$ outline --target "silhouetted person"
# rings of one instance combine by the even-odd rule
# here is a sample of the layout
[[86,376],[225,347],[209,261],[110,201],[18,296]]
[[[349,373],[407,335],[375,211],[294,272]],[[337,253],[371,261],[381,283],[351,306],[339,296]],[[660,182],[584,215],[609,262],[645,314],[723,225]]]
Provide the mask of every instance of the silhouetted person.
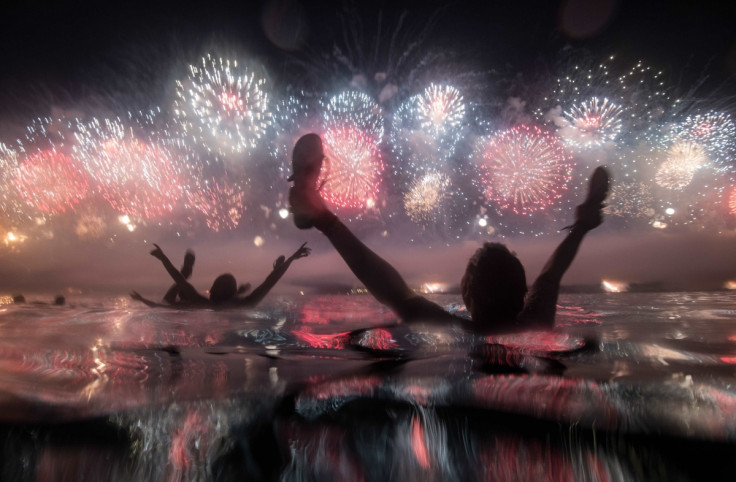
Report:
[[[375,298],[392,309],[399,317],[408,322],[415,321],[445,320],[459,323],[468,329],[481,332],[494,332],[553,327],[561,278],[572,262],[585,234],[601,224],[603,202],[608,190],[608,173],[600,166],[592,175],[587,199],[575,212],[576,219],[568,234],[549,259],[528,294],[524,269],[518,258],[500,243],[485,243],[469,260],[461,285],[463,299],[472,318],[472,322],[450,314],[438,305],[413,292],[395,268],[363,244],[326,206],[317,189],[315,174],[306,168],[316,165],[324,156],[321,143],[311,143],[312,151],[298,155],[295,148],[293,163],[295,186],[290,189],[289,200],[297,227],[304,229],[315,227],[327,237],[355,275]],[[308,172],[310,177],[299,179],[299,172]]]
[[[189,308],[196,307],[252,307],[259,303],[280,279],[294,260],[308,256],[310,251],[305,242],[297,251],[288,258],[281,256],[274,262],[273,270],[260,285],[249,295],[242,297],[238,297],[239,292],[246,290],[248,285],[244,285],[239,288],[233,275],[228,273],[218,276],[213,283],[209,291],[209,298],[199,293],[174,266],[158,245],[153,245],[157,248],[151,251],[151,255],[159,259],[175,282],[179,299],[173,306]],[[133,290],[131,297],[150,306],[167,306],[148,300]]]
[[[195,256],[192,250],[188,249],[185,254],[184,261],[180,272],[185,279],[189,279],[193,271],[193,267],[195,260]],[[175,282],[165,294],[162,301],[170,305],[174,305],[180,302],[179,295],[179,287]],[[251,287],[250,283],[239,285],[237,293],[239,295],[245,294]]]
[[[13,302],[17,304],[23,304],[27,302],[23,294],[18,294],[13,296]],[[65,297],[62,295],[57,295],[54,299],[53,305],[59,306],[63,306],[65,303]],[[34,301],[30,303],[32,304],[37,305],[41,305],[52,304],[39,301]]]

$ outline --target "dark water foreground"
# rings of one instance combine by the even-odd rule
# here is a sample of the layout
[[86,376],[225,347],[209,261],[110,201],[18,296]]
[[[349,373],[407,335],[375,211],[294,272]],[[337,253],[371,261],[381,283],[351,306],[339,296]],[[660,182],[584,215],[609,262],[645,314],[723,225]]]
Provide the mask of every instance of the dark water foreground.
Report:
[[[651,294],[570,295],[563,297],[556,332],[478,338],[458,331],[413,327],[380,328],[395,319],[369,297],[323,297],[274,300],[257,311],[181,312],[137,306],[124,299],[70,301],[69,307],[0,305],[0,480],[101,480],[116,481],[221,480],[408,481],[577,480],[734,480],[730,468],[736,456],[736,293],[671,293]],[[437,300],[448,307],[459,300],[450,297]]]

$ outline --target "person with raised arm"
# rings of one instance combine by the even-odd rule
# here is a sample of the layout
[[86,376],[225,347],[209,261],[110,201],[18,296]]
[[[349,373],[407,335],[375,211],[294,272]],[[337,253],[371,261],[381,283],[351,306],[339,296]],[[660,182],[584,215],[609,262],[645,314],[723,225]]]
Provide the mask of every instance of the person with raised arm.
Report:
[[[167,305],[154,302],[145,298],[135,291],[131,292],[130,297],[152,307],[174,306],[180,308],[212,308],[251,307],[255,306],[262,300],[281,278],[294,260],[308,256],[311,250],[304,243],[288,258],[282,255],[277,258],[273,266],[273,270],[259,286],[246,296],[237,296],[240,292],[244,291],[242,285],[239,290],[234,275],[228,273],[218,276],[213,283],[209,291],[209,297],[200,294],[187,280],[181,271],[177,270],[159,246],[154,244],[155,248],[150,254],[160,260],[176,285],[176,293],[179,299],[172,304]],[[167,295],[172,292],[172,287]]]
[[320,195],[317,184],[318,171],[324,157],[321,141],[316,134],[307,134],[296,143],[292,160],[294,185],[289,192],[289,201],[296,226],[301,229],[316,228],[325,235],[355,275],[376,299],[390,308],[404,321],[447,321],[459,324],[469,330],[482,333],[515,331],[531,329],[548,329],[553,327],[561,279],[571,264],[585,235],[601,224],[603,203],[608,192],[609,176],[604,167],[599,167],[592,173],[587,199],[575,210],[575,221],[565,238],[552,254],[528,293],[524,268],[516,256],[500,243],[484,243],[470,259],[461,281],[462,296],[472,321],[451,314],[438,305],[412,291],[395,268],[360,241],[336,215],[329,211]]

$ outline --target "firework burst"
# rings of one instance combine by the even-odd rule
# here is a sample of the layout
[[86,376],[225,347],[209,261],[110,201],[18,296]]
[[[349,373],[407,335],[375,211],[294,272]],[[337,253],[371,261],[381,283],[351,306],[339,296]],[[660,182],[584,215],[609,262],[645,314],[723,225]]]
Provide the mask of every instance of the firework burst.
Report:
[[736,152],[736,126],[728,114],[711,112],[704,115],[688,116],[685,121],[675,127],[670,137],[675,142],[682,142],[695,143],[702,146],[707,152],[709,158],[715,161],[714,167],[719,171],[734,170],[734,156]]
[[734,186],[731,190],[728,200],[728,206],[731,214],[735,216],[736,216],[736,186]]
[[[665,83],[663,72],[645,64],[642,60],[625,69],[615,63],[615,57],[611,56],[602,61],[581,61],[569,62],[559,68],[562,73],[557,79],[552,90],[542,101],[543,107],[535,110],[535,115],[539,118],[553,121],[559,127],[569,126],[571,122],[575,128],[575,120],[581,121],[584,126],[587,122],[579,116],[591,111],[594,127],[596,115],[602,114],[601,120],[606,120],[609,115],[613,124],[599,124],[602,129],[588,127],[577,134],[585,134],[580,137],[588,147],[596,146],[597,139],[605,143],[611,135],[620,142],[620,132],[627,132],[626,141],[636,141],[651,125],[659,120],[666,109],[671,109],[679,103]],[[554,110],[555,106],[562,106],[565,112],[561,120]],[[599,102],[595,108],[595,99],[605,98],[608,102]],[[603,110],[604,105],[613,110],[607,111]]]
[[572,167],[569,154],[554,136],[534,126],[521,125],[479,141],[476,151],[476,157],[480,161],[487,183],[485,191],[488,199],[502,210],[509,210],[522,215],[544,210],[561,198],[561,191],[565,190],[571,178]]
[[621,117],[623,111],[622,107],[604,98],[601,102],[600,98],[595,97],[589,100],[573,106],[570,110],[564,112],[564,116],[569,123],[570,127],[561,129],[560,135],[571,145],[577,148],[582,149],[601,146],[608,142],[614,141],[621,131],[622,124]]
[[77,153],[96,182],[99,193],[118,212],[137,218],[149,220],[159,218],[172,212],[185,189],[184,170],[174,162],[175,158],[168,149],[157,143],[143,141],[135,137],[118,119],[101,122],[96,119],[88,125],[79,125],[79,146]]
[[15,186],[28,205],[46,214],[58,214],[73,208],[88,194],[88,177],[83,168],[71,157],[57,151],[51,149],[36,152],[26,157],[15,173]]
[[635,181],[633,182],[618,182],[613,185],[603,213],[624,218],[651,218],[655,213],[654,208],[655,202],[648,185],[641,182]]
[[416,175],[428,169],[443,169],[447,161],[452,155],[464,132],[465,104],[461,93],[455,87],[432,84],[422,94],[413,96],[399,107],[393,118],[391,145],[394,156],[400,164],[397,169]]
[[203,182],[201,188],[187,193],[187,207],[195,209],[204,215],[208,228],[216,232],[235,229],[238,225],[246,208],[244,202],[245,192],[238,186],[233,186],[225,180],[219,181],[212,180]]
[[690,184],[697,170],[701,168],[708,160],[703,147],[699,144],[691,142],[678,142],[671,146],[667,153],[667,160],[662,163],[655,176],[655,182],[665,188],[673,190],[682,190]]
[[451,86],[443,86],[435,84],[431,84],[422,95],[417,98],[416,107],[417,111],[416,115],[421,128],[436,136],[443,136],[457,128],[463,120],[465,115],[465,105],[463,97],[457,89]]
[[450,185],[449,179],[444,175],[440,173],[429,173],[422,177],[415,180],[404,197],[404,207],[407,214],[413,222],[418,223],[433,222],[439,217],[442,211],[443,202],[449,197],[448,189]]
[[214,57],[209,54],[203,58],[199,66],[190,65],[188,79],[176,82],[177,99],[174,106],[174,114],[186,136],[193,136],[210,151],[223,154],[238,154],[248,152],[257,146],[264,135],[270,123],[270,116],[265,78],[259,76],[237,62]]
[[0,207],[2,210],[2,217],[7,219],[16,218],[22,215],[23,211],[23,202],[18,193],[13,182],[15,178],[15,174],[18,168],[18,156],[17,151],[0,142]]
[[286,180],[291,173],[291,156],[294,145],[300,136],[315,130],[318,123],[314,118],[309,107],[297,97],[290,96],[275,105],[273,115],[273,136],[271,154],[277,164],[281,181]]
[[337,131],[347,128],[352,128],[360,130],[364,136],[369,138],[376,144],[382,143],[384,132],[384,121],[383,112],[379,105],[363,92],[348,91],[332,97],[324,107],[323,124],[326,131]]
[[374,136],[356,128],[345,127],[326,131],[323,138],[326,158],[327,169],[323,169],[324,177],[324,184],[323,191],[325,199],[336,207],[351,209],[370,209],[376,206],[380,190],[381,176],[384,168],[378,145],[375,140]]

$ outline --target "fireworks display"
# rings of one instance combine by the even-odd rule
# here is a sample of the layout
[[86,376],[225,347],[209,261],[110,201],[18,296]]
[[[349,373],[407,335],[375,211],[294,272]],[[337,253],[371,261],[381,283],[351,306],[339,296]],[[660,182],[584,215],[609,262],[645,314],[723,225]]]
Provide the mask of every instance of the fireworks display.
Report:
[[15,173],[18,167],[18,157],[17,152],[4,144],[0,142],[0,207],[5,217],[13,217],[22,213],[23,209],[21,202],[20,196],[13,183]]
[[407,214],[413,222],[417,223],[430,222],[436,221],[438,216],[442,209],[443,203],[449,195],[448,190],[450,183],[448,178],[444,175],[440,173],[430,173],[414,181],[404,197],[404,207]]
[[269,97],[266,91],[266,80],[237,62],[208,55],[201,60],[200,66],[190,65],[188,79],[176,82],[177,98],[174,108],[174,114],[186,137],[191,136],[199,140],[208,150],[218,153],[245,153],[256,147],[270,125]]
[[561,197],[561,191],[566,189],[572,167],[569,155],[556,137],[535,126],[522,125],[495,135],[488,139],[482,139],[478,147],[478,157],[487,179],[486,196],[494,204],[503,210],[509,210],[517,214],[523,215],[546,209]]
[[381,180],[381,174],[384,168],[378,145],[372,135],[356,128],[347,127],[329,129],[324,134],[323,139],[328,173],[324,179],[323,195],[327,201],[336,207],[350,209],[370,209],[376,206],[380,190]]
[[79,126],[78,140],[80,141],[78,152],[91,176],[96,180],[97,189],[102,196],[117,212],[141,219],[149,220],[159,218],[173,211],[183,192],[182,170],[177,168],[175,161],[170,152],[161,145],[140,140],[132,136],[131,132],[118,120],[106,120],[102,122],[96,119],[91,124]]
[[561,134],[570,145],[580,148],[587,148],[600,146],[608,142],[614,141],[621,131],[622,125],[621,116],[623,111],[621,107],[605,98],[601,100],[595,97],[590,100],[574,106],[569,110],[564,112],[564,116],[570,123],[571,129],[564,130],[565,134]]
[[614,183],[612,187],[604,209],[604,213],[623,218],[647,219],[653,217],[655,213],[654,208],[654,198],[647,184],[640,182],[623,181]]
[[[662,72],[641,61],[623,69],[611,57],[599,62],[566,60],[555,67],[559,74],[531,82],[533,92],[525,97],[484,98],[452,71],[396,84],[388,98],[384,89],[367,89],[355,78],[348,90],[334,92],[298,91],[291,84],[280,92],[265,80],[270,77],[247,58],[227,59],[210,54],[189,67],[187,76],[171,84],[172,98],[159,100],[170,107],[101,117],[80,107],[73,114],[38,117],[12,135],[0,132],[0,225],[26,236],[23,247],[61,227],[88,241],[119,235],[118,215],[132,236],[161,228],[193,236],[200,227],[219,233],[248,230],[250,238],[266,242],[269,235],[280,236],[289,216],[287,200],[292,151],[297,138],[311,131],[322,136],[326,155],[321,176],[321,193],[330,207],[352,222],[381,227],[383,233],[402,228],[399,221],[408,218],[407,230],[421,226],[422,236],[538,236],[554,233],[571,221],[575,205],[583,199],[592,166],[606,164],[614,178],[606,209],[618,226],[666,229],[732,230],[735,212],[736,124],[724,103],[679,99]],[[447,230],[426,228],[442,224],[453,225]]]
[[701,168],[708,160],[701,145],[691,142],[678,142],[669,149],[666,161],[661,165],[656,174],[655,180],[659,185],[668,189],[681,190],[690,184],[697,170]]
[[445,169],[448,161],[454,153],[457,144],[461,141],[465,128],[464,122],[466,108],[463,97],[457,89],[451,86],[432,84],[421,94],[413,96],[400,106],[393,118],[392,141],[391,147],[396,159],[396,169],[407,172],[411,178],[421,174],[428,170]]
[[225,181],[220,182],[214,180],[203,183],[202,187],[187,193],[187,206],[200,212],[205,218],[208,228],[216,232],[223,230],[232,230],[237,227],[245,209],[244,202],[245,193],[240,186],[232,186]]
[[331,97],[324,107],[323,121],[325,131],[337,131],[344,128],[352,128],[359,129],[363,134],[377,144],[382,141],[384,134],[384,117],[383,112],[379,105],[365,93],[350,91]]
[[690,143],[700,145],[707,153],[709,158],[716,162],[714,167],[720,170],[736,171],[736,164],[733,157],[736,153],[736,127],[730,116],[722,113],[711,112],[703,115],[688,116],[681,124],[677,125],[671,137],[677,143]]
[[54,150],[44,150],[32,154],[26,158],[16,171],[15,180],[16,188],[29,205],[45,214],[58,214],[71,209],[88,195],[88,178],[86,173],[73,158]]
[[416,107],[417,111],[416,116],[421,128],[436,136],[442,136],[459,127],[464,119],[465,111],[465,105],[462,96],[458,90],[451,86],[443,86],[431,84],[424,93],[416,98]]

